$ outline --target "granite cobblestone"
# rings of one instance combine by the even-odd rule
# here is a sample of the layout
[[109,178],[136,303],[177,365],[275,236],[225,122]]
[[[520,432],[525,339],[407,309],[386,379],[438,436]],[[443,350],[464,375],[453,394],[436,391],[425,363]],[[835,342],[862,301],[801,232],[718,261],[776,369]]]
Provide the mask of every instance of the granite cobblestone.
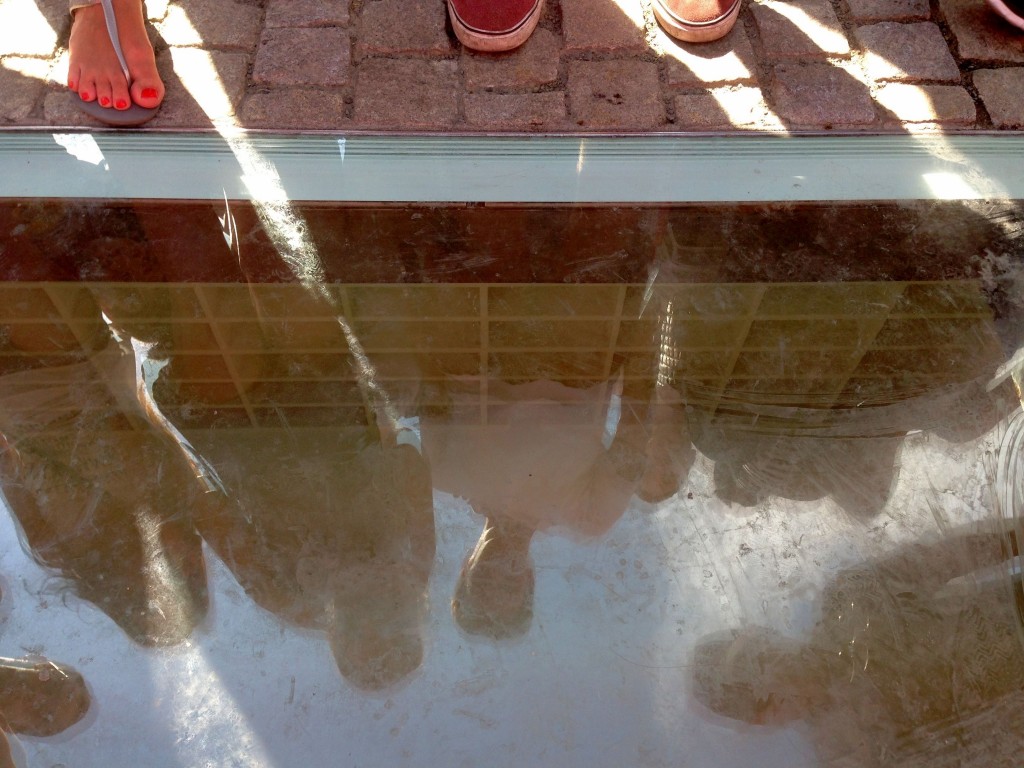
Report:
[[266,30],[256,54],[252,80],[259,85],[290,86],[316,85],[321,86],[345,86],[349,81],[350,57],[350,41],[348,33],[344,30],[332,28],[314,29],[296,29],[287,28]]
[[433,0],[369,0],[364,5],[360,16],[355,48],[358,58],[378,54],[395,54],[448,55],[452,50],[452,45],[445,32],[445,5]]
[[884,21],[924,21],[930,19],[931,11],[928,0],[847,0],[851,20],[857,23],[870,23]]
[[946,46],[939,26],[931,22],[907,24],[892,22],[883,22],[877,24],[859,27],[855,33],[864,48],[867,75],[875,80],[917,81],[922,80],[953,82],[959,81],[960,75],[956,62]]
[[461,56],[466,88],[469,92],[488,89],[532,88],[552,84],[558,79],[559,69],[560,41],[556,34],[546,29],[537,29],[520,51],[512,53],[490,54],[463,51]]
[[901,83],[890,83],[882,86],[876,93],[876,100],[882,108],[889,111],[896,120],[896,124],[930,124],[947,127],[967,127],[976,123],[977,109],[968,91],[960,86],[928,84],[920,85]]
[[793,0],[787,3],[780,0],[758,0],[751,5],[767,58],[773,59],[808,59],[850,55],[850,47],[834,8],[830,0]]
[[[259,129],[324,130],[649,131],[864,129],[889,131],[1024,127],[1024,37],[979,0],[854,0],[745,0],[738,24],[724,40],[702,45],[683,44],[668,36],[656,22],[648,0],[549,0],[539,28],[521,49],[500,55],[466,51],[452,34],[443,0],[147,0],[146,7],[169,95],[153,127],[207,129],[224,120]],[[0,0],[0,124],[7,126],[94,126],[66,91],[68,15],[55,1]]]
[[1024,66],[998,69],[978,70],[973,73],[973,80],[984,105],[990,116],[995,127],[1000,128],[1024,128],[1024,71]]

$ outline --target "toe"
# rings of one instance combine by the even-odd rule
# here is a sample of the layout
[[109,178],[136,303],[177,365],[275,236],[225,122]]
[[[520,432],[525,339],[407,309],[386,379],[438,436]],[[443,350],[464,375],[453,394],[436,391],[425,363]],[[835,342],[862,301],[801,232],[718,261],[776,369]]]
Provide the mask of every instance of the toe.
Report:
[[141,79],[134,81],[131,87],[131,97],[134,102],[139,105],[146,108],[153,108],[160,104],[164,98],[165,92],[163,84],[157,79]]
[[120,110],[126,109],[130,106],[131,98],[127,84],[122,79],[112,83],[111,96],[114,108]]
[[95,91],[96,101],[103,107],[112,107],[113,103],[112,94],[112,87],[110,81],[98,81],[96,87],[96,93]]
[[82,79],[79,84],[78,92],[81,99],[88,102],[96,100],[97,90],[95,78],[92,78],[86,75]]
[[78,92],[80,83],[82,78],[82,75],[80,67],[69,67],[67,79],[67,84],[69,89],[74,92]]

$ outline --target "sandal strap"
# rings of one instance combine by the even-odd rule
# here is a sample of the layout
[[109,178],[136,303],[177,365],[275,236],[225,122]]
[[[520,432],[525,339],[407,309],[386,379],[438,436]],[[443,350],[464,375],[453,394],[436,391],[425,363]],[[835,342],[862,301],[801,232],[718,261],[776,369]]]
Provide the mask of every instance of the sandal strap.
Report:
[[69,7],[72,16],[76,10],[96,5],[102,5],[106,25],[112,45],[126,79],[130,86],[131,80],[126,60],[120,42],[120,38],[112,0],[70,0]]
[[127,82],[131,86],[131,79],[126,60],[120,42],[115,13],[113,7],[112,0],[100,0],[102,5],[106,24],[113,48],[121,66]]

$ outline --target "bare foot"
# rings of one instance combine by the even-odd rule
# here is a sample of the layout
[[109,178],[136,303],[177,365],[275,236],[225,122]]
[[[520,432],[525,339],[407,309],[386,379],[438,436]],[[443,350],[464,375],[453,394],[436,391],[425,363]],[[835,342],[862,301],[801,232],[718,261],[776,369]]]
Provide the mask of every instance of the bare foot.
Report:
[[153,49],[145,29],[143,6],[141,0],[113,0],[121,45],[132,80],[129,86],[116,55],[107,30],[102,7],[99,3],[75,10],[69,45],[70,55],[68,87],[87,102],[97,101],[101,106],[124,111],[134,103],[145,108],[155,108],[163,100],[165,89],[157,71]]

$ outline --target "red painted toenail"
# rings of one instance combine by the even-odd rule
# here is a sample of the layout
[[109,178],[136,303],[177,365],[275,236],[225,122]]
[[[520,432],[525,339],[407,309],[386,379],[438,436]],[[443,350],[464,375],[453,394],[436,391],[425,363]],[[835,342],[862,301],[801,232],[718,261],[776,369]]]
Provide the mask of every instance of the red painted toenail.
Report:
[[89,100],[90,96],[89,92],[85,91],[84,91],[80,93],[80,97],[84,100]]
[[120,109],[124,109],[128,107],[128,102],[120,98],[115,104],[116,108]]
[[101,97],[99,100],[100,105],[105,107],[110,105],[110,99],[107,97]]
[[71,90],[77,90],[75,81],[69,81],[68,85]]
[[144,88],[141,94],[143,98],[155,98],[159,95],[155,88]]

